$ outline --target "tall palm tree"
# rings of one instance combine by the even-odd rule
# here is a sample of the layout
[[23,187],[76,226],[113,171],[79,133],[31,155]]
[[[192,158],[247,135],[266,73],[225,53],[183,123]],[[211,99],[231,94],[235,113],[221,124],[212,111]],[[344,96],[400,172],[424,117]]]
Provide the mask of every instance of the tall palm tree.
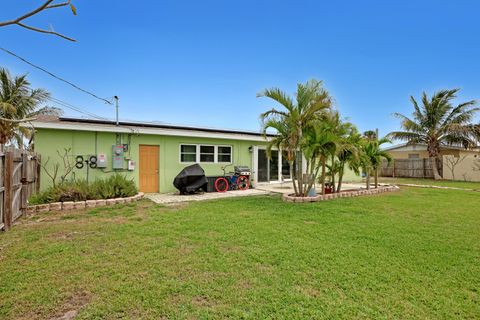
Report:
[[470,148],[476,146],[476,133],[478,136],[478,131],[472,123],[475,114],[480,110],[474,99],[454,106],[453,101],[457,96],[459,89],[454,89],[450,90],[443,90],[433,94],[430,99],[424,91],[420,106],[413,96],[410,97],[414,110],[411,118],[399,113],[393,114],[401,119],[401,126],[404,131],[394,131],[389,134],[389,138],[406,141],[408,143],[422,143],[427,145],[428,154],[432,164],[434,179],[441,179],[437,164],[443,146],[461,146],[465,148]]
[[381,146],[386,143],[390,143],[391,142],[388,138],[384,137],[380,139],[373,139],[367,138],[363,146],[363,158],[364,170],[367,176],[366,179],[366,185],[367,189],[370,189],[370,181],[371,173],[374,173],[375,184],[375,188],[378,188],[378,171],[384,159],[391,163],[392,159],[388,152],[383,150]]
[[[332,100],[328,92],[323,86],[322,81],[314,80],[310,80],[304,84],[302,83],[297,84],[297,90],[293,99],[285,92],[278,88],[267,89],[257,95],[257,97],[266,97],[272,99],[282,106],[283,110],[279,110],[274,108],[262,114],[261,117],[263,124],[263,133],[270,128],[277,129],[272,124],[283,122],[288,126],[288,130],[284,129],[288,143],[290,143],[291,154],[293,161],[297,160],[297,152],[293,152],[293,150],[301,151],[301,143],[303,140],[304,132],[315,119],[325,110],[331,107]],[[309,181],[304,181],[302,173],[302,166],[298,165],[295,169],[296,173],[292,178],[293,183],[296,190],[296,195],[300,196],[304,194],[304,189],[308,188]],[[272,144],[277,142],[269,142]],[[297,179],[297,187],[295,185]]]
[[53,114],[57,115],[60,113],[59,109],[48,107],[40,107],[41,104],[44,103],[49,96],[48,92],[42,89],[31,89],[30,84],[25,75],[12,77],[6,69],[0,68],[0,145],[2,146],[10,142],[15,142],[22,148],[24,138],[30,138],[33,132],[33,129],[20,125],[34,120],[36,116],[43,114]]

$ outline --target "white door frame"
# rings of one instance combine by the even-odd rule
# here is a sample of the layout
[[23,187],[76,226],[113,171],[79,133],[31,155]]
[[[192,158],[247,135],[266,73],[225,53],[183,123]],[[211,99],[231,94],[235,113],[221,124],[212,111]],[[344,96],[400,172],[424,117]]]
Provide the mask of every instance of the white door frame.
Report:
[[[253,171],[252,173],[254,181],[254,185],[255,187],[258,182],[259,184],[258,177],[258,150],[265,150],[268,148],[265,146],[254,145],[252,149],[252,165]],[[276,180],[270,180],[266,182],[270,183],[275,183],[282,182],[282,151],[277,148],[272,148],[272,150],[277,151],[278,151],[278,179]],[[291,181],[291,178],[287,179],[284,179],[283,181]]]

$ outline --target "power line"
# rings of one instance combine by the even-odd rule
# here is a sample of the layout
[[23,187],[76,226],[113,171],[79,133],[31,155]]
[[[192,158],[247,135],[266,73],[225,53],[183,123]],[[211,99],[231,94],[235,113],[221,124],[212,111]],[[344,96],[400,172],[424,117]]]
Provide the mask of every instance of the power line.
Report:
[[[51,97],[48,97],[47,100],[56,104],[72,110],[77,112],[88,116],[91,118],[104,121],[112,122],[112,120],[95,114],[84,110],[81,108],[77,106],[75,106],[69,103],[59,99]],[[121,125],[116,125],[119,127],[125,128],[131,130],[133,134],[135,132],[137,131],[133,128],[127,126]]]
[[86,111],[79,107],[73,105],[69,103],[52,97],[48,97],[47,100],[56,104],[72,110],[96,119],[109,121],[108,120],[108,119],[97,115],[93,113]]
[[75,84],[58,76],[39,66],[38,66],[14,53],[2,47],[0,47],[0,51],[1,50],[8,54],[13,56],[27,64],[46,73],[51,76],[63,82],[68,84],[76,89],[85,93],[108,104],[112,105],[113,103],[107,99],[100,97],[97,95],[91,92],[81,88]]

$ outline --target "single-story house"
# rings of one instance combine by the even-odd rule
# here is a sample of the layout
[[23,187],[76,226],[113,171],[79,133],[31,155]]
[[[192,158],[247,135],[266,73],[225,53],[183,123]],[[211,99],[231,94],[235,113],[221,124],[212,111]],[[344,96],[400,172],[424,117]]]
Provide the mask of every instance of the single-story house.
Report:
[[[184,126],[147,122],[129,122],[121,121],[118,125],[113,121],[59,117],[40,118],[32,123],[35,129],[34,142],[34,149],[41,156],[41,160],[47,170],[53,171],[55,164],[59,165],[58,178],[63,174],[64,167],[62,156],[68,148],[71,160],[75,166],[76,159],[84,161],[95,155],[97,162],[96,167],[92,168],[86,164],[74,169],[71,174],[77,178],[91,181],[115,172],[121,173],[134,180],[141,191],[150,193],[175,191],[173,184],[174,177],[185,167],[198,162],[205,171],[207,176],[218,176],[223,174],[222,167],[228,166],[227,173],[236,165],[249,167],[252,173],[251,178],[252,184],[290,181],[290,168],[288,163],[277,150],[272,150],[271,158],[266,155],[267,139],[273,135],[264,136],[259,132]],[[52,184],[52,180],[42,168],[41,177],[41,190]],[[354,172],[347,172],[344,180],[355,179]]]
[[[404,143],[385,148],[394,160],[397,160],[395,166],[395,161],[387,167],[385,163],[382,173],[383,176],[428,177],[432,177],[431,164],[429,157],[426,144],[412,144]],[[461,147],[451,146],[442,146],[440,154],[441,162],[439,166],[441,170],[440,173],[444,179],[452,180],[475,181],[480,181],[480,148],[466,149]]]
[[[412,144],[404,143],[382,149],[386,151],[391,155],[393,159],[425,159],[429,158],[426,144]],[[447,155],[451,155],[457,157],[463,155],[471,155],[478,154],[479,150],[478,149],[466,149],[461,147],[447,146],[442,146],[440,154],[442,156]]]

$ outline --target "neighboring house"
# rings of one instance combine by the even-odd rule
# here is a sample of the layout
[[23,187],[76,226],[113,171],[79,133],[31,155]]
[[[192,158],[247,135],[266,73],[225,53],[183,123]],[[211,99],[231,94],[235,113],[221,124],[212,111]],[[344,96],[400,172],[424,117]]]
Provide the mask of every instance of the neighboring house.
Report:
[[[425,159],[430,158],[427,149],[427,145],[421,144],[412,144],[404,143],[385,148],[383,149],[391,155],[393,159]],[[477,149],[472,150],[468,150],[464,148],[458,147],[442,146],[440,151],[441,156],[447,155],[451,155],[457,157],[463,155],[471,155],[478,154],[479,150]]]
[[[461,147],[447,146],[443,146],[440,153],[442,160],[441,167],[444,179],[455,180],[480,181],[480,148],[470,149],[466,149]],[[392,176],[394,171],[400,173],[395,176],[430,177],[431,173],[429,167],[429,157],[426,144],[411,144],[405,143],[385,148],[394,160],[399,160],[395,169],[395,163],[391,164],[388,169],[384,168],[383,175]],[[413,161],[403,161],[409,159]]]

